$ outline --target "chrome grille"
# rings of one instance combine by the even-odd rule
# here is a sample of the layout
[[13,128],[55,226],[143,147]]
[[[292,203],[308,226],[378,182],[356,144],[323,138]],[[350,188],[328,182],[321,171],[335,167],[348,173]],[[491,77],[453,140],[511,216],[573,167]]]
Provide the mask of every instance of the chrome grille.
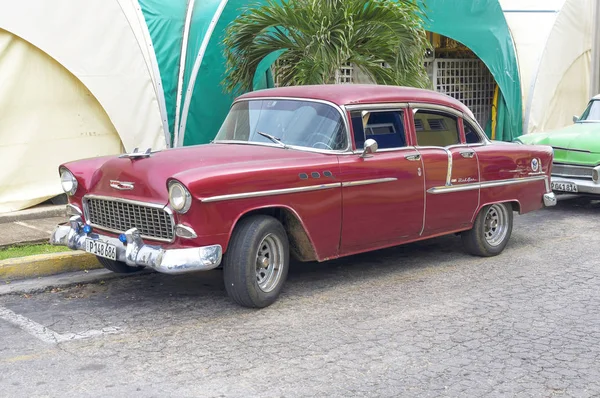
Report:
[[553,163],[552,170],[552,175],[564,177],[583,178],[592,180],[593,167],[583,166],[569,165]]
[[174,236],[174,226],[172,216],[162,208],[119,200],[94,198],[87,197],[84,202],[87,216],[89,223],[93,226],[113,232],[122,233],[132,228],[137,228],[142,236],[146,238],[167,241],[173,240]]

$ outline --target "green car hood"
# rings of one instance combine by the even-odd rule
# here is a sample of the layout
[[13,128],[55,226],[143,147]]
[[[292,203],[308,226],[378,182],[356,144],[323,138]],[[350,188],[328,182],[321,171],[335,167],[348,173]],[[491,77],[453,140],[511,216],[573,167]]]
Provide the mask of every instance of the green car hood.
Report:
[[554,149],[554,161],[558,163],[571,163],[594,166],[600,163],[600,123],[576,123],[565,128],[545,133],[533,133],[521,136],[516,139],[524,144],[541,145],[551,145]]

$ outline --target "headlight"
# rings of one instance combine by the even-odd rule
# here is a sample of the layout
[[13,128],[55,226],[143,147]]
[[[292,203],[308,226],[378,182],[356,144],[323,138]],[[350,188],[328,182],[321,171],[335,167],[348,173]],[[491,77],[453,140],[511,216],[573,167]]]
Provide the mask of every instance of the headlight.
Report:
[[191,205],[191,196],[188,190],[180,183],[174,181],[169,184],[169,202],[172,208],[177,212],[182,214],[188,211]]
[[70,196],[74,195],[77,190],[78,184],[77,180],[71,172],[67,169],[63,168],[60,173],[61,179],[61,184],[63,189],[66,194]]

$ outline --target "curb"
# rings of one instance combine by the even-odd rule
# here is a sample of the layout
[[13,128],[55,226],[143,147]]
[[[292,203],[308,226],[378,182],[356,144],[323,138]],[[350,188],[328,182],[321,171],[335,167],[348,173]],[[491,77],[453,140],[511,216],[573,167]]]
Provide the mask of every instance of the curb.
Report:
[[45,218],[58,217],[65,216],[65,205],[50,205],[46,206],[42,206],[24,210],[1,214],[0,215],[0,224],[18,221],[24,221]]
[[66,252],[36,255],[10,259],[0,261],[0,280],[10,281],[20,279],[33,278],[52,275],[67,272],[78,271],[102,268],[101,264],[97,260],[95,256],[84,252],[73,251],[71,252]]

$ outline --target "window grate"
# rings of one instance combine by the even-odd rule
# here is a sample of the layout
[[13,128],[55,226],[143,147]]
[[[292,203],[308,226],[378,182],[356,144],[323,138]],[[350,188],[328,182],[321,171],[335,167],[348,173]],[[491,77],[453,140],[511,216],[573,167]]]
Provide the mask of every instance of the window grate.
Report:
[[482,61],[478,59],[445,59],[441,58],[433,60],[433,79],[434,89],[439,92],[444,93],[460,101],[470,109],[481,126],[485,126],[490,118],[494,92],[496,84],[494,79],[488,69]]

